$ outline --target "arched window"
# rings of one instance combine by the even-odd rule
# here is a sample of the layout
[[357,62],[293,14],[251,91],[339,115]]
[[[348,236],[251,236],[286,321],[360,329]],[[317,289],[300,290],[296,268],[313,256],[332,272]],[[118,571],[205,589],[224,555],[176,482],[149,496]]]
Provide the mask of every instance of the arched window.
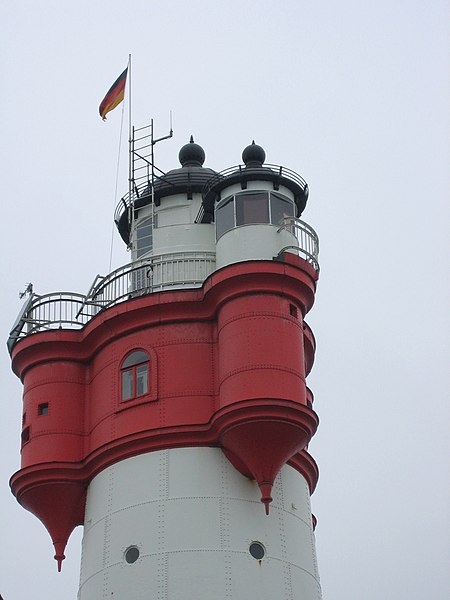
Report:
[[144,352],[140,350],[133,352],[126,357],[121,366],[121,400],[129,400],[147,394],[149,389],[149,371],[148,367],[149,361],[148,355]]

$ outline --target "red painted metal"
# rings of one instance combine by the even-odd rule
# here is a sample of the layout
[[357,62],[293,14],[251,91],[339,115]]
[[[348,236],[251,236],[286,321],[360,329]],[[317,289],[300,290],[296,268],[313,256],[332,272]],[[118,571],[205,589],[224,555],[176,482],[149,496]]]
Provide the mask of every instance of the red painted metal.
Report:
[[[24,428],[29,427],[30,438],[22,447],[22,468],[11,478],[11,487],[19,502],[40,518],[53,538],[59,569],[64,556],[64,548],[72,529],[83,521],[86,488],[94,476],[111,464],[141,453],[175,447],[204,446],[221,447],[234,466],[243,474],[258,481],[266,511],[271,500],[271,489],[279,469],[288,462],[306,478],[312,492],[317,482],[318,468],[305,449],[316,429],[319,420],[312,409],[312,393],[306,388],[305,377],[312,365],[315,347],[314,336],[302,319],[313,304],[317,273],[307,262],[291,255],[285,261],[252,261],[230,265],[212,274],[200,289],[155,293],[126,301],[100,313],[81,330],[60,330],[33,334],[18,342],[13,350],[13,368],[24,384]],[[133,349],[143,349],[149,356],[149,394],[125,402],[121,402],[120,367],[125,356]],[[38,415],[38,405],[48,403],[48,414]]]

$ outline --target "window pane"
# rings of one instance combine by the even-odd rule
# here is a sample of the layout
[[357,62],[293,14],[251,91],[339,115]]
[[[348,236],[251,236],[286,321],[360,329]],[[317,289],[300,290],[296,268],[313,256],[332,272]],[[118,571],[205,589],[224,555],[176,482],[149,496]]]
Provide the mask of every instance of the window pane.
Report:
[[215,218],[216,222],[216,239],[219,239],[224,233],[228,231],[234,227],[234,196],[216,209],[216,214]]
[[255,193],[241,194],[236,196],[236,225],[263,223],[269,223],[268,196],[268,192]]
[[125,359],[122,364],[122,368],[125,368],[133,366],[143,362],[147,362],[148,361],[148,357],[146,353],[142,351],[135,351],[128,355]]
[[295,215],[294,210],[294,206],[293,202],[271,192],[271,223],[275,225],[280,225],[282,220],[286,217],[292,217]]
[[133,370],[122,371],[122,400],[127,400],[133,398]]
[[38,415],[47,415],[49,411],[48,410],[48,403],[43,403],[38,405]]
[[136,397],[147,393],[148,389],[148,364],[143,364],[145,365],[140,365],[136,367]]
[[137,256],[138,258],[143,255],[152,250],[152,230],[153,230],[151,218],[146,218],[137,226],[136,237],[136,244]]

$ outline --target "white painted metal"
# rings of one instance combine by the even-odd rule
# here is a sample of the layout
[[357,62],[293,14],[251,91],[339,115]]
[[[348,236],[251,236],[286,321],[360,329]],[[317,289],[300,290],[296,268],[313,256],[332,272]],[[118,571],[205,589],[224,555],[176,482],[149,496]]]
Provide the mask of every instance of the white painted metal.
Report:
[[[163,255],[167,253],[182,252],[215,252],[214,224],[198,224],[194,223],[201,205],[202,197],[200,193],[194,193],[192,199],[188,199],[186,194],[178,194],[162,198],[160,206],[147,206],[139,210],[137,216],[133,222],[132,241],[136,236],[136,230],[145,219],[154,214],[153,247],[147,254],[141,256],[140,258],[153,255]],[[136,246],[133,242],[132,259],[137,260]]]
[[[184,448],[149,453],[125,460],[104,470],[91,483],[88,490],[82,553],[79,600],[98,600],[102,598],[126,600],[247,600],[254,598],[261,600],[319,600],[321,596],[311,519],[309,492],[305,479],[289,466],[283,468],[275,483],[270,515],[266,517],[257,484],[242,476],[217,448]],[[266,555],[260,562],[249,554],[249,545],[257,540],[265,547]],[[133,545],[139,549],[140,556],[134,564],[128,564],[125,559],[125,551]]]
[[[238,226],[223,234],[216,243],[216,265],[217,269],[233,263],[250,260],[272,260],[285,246],[298,246],[298,240],[293,231],[285,230],[279,231],[277,225],[268,224],[253,224]],[[254,191],[273,191],[273,183],[265,181],[249,181],[245,192]],[[244,193],[239,183],[222,190],[221,197],[224,199],[235,194]],[[294,202],[294,194],[284,186],[280,186],[276,193]]]
[[298,241],[295,235],[291,232],[285,229],[280,231],[276,225],[266,224],[255,224],[253,225],[244,225],[236,227],[223,234],[217,242],[216,247],[216,267],[217,269],[236,262],[251,260],[272,260],[285,246],[293,246],[298,247]]

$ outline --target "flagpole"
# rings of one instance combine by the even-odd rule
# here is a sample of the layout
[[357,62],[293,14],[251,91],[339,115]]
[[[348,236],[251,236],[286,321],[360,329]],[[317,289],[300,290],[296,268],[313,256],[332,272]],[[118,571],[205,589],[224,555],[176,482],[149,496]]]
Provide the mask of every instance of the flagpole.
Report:
[[[132,117],[132,57],[130,52],[128,62],[128,98],[129,100],[128,105],[129,127],[129,201],[129,216],[128,220],[130,227],[130,233],[132,232],[133,216],[134,214],[132,198],[133,188],[133,152]],[[131,238],[129,243],[132,243]]]

